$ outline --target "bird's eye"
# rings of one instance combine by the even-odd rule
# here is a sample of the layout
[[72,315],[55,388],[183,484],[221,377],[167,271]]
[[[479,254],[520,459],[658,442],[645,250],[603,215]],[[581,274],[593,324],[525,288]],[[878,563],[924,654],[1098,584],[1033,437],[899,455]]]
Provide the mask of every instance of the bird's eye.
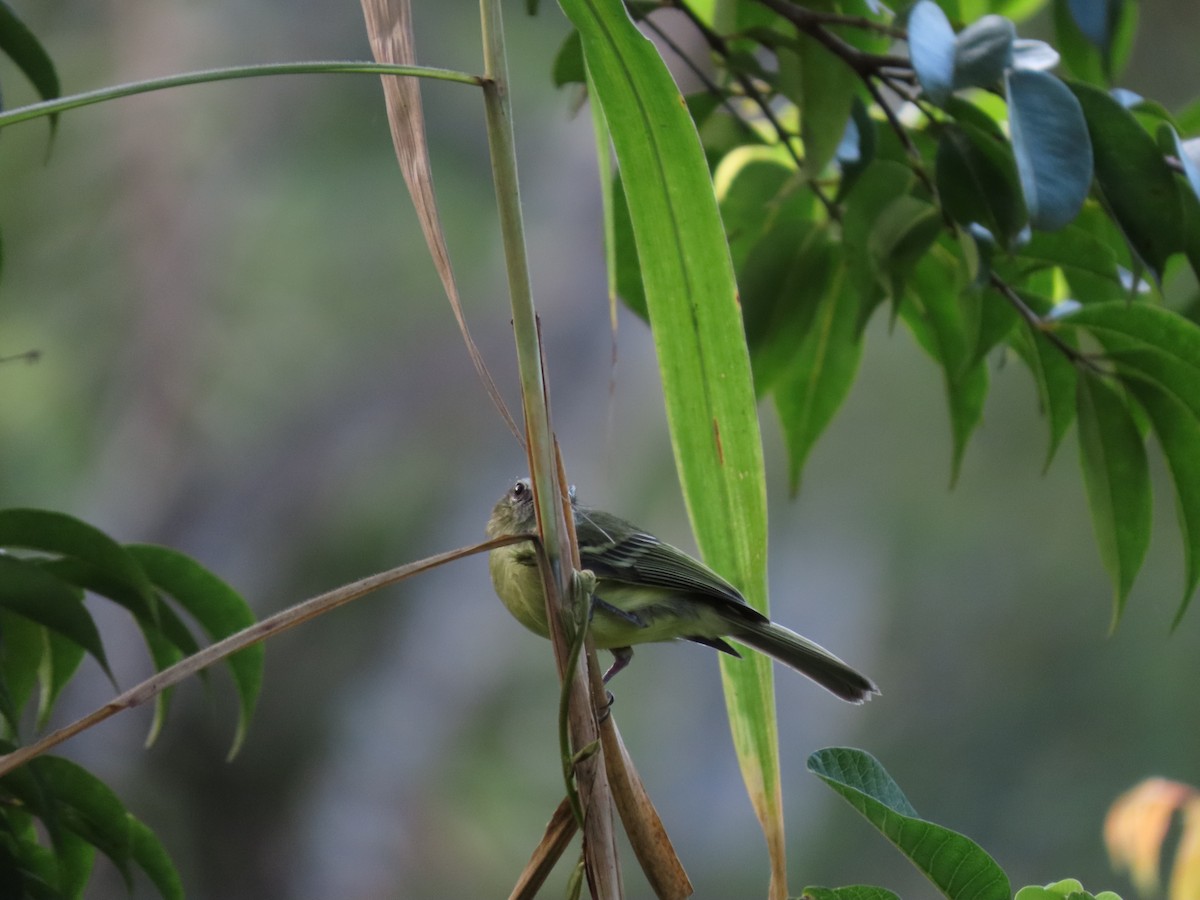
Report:
[[529,490],[529,485],[523,480],[515,483],[511,491],[512,497],[517,500],[524,498]]

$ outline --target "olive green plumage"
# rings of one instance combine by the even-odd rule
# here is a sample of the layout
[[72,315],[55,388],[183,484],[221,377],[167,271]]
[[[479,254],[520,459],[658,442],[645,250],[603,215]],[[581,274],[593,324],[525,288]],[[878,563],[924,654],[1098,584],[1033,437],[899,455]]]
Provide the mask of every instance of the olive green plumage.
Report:
[[[775,623],[750,606],[734,587],[696,559],[625,521],[606,512],[574,506],[582,566],[597,576],[590,631],[596,646],[614,652],[614,664],[604,678],[609,679],[630,660],[633,644],[684,639],[701,643],[736,656],[738,652],[721,638],[729,636],[790,666],[843,699],[859,704],[879,691],[870,680],[815,643]],[[519,622],[545,638],[548,634],[542,584],[532,541],[492,550],[488,561],[496,593]],[[521,478],[496,505],[486,528],[489,537],[537,531],[530,480]]]

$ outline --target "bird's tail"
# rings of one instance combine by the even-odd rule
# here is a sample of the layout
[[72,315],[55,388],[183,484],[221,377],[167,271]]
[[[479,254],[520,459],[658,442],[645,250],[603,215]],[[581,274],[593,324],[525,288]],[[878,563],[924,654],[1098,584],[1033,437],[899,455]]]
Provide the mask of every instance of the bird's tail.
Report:
[[839,697],[851,703],[861,704],[880,691],[872,681],[817,644],[786,628],[771,622],[743,624],[732,637],[753,648],[768,655],[803,674]]

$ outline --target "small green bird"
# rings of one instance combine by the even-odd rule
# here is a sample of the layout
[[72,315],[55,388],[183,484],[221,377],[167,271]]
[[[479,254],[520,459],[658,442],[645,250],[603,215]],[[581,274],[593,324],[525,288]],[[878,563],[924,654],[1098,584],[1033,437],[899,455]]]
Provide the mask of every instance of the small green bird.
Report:
[[[597,647],[611,651],[615,660],[603,679],[607,682],[633,658],[632,644],[686,639],[737,656],[741,655],[721,638],[731,637],[795,669],[846,701],[860,704],[879,691],[873,682],[815,643],[775,623],[749,605],[737,589],[699,561],[628,522],[608,513],[573,504],[582,566],[597,578],[589,630]],[[543,638],[548,636],[544,596],[534,543],[522,542],[490,551],[489,570],[496,593],[517,620]],[[532,487],[528,478],[518,480],[496,505],[486,527],[490,538],[537,531]]]

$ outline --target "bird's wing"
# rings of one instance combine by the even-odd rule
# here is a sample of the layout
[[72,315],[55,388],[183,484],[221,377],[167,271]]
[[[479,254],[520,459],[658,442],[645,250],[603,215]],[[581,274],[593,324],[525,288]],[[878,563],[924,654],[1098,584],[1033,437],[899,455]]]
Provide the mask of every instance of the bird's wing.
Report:
[[757,613],[734,587],[698,560],[613,515],[601,511],[576,508],[576,525],[584,568],[590,569],[600,578],[629,583],[650,585],[680,591],[719,607],[736,606],[738,614],[758,618]]

